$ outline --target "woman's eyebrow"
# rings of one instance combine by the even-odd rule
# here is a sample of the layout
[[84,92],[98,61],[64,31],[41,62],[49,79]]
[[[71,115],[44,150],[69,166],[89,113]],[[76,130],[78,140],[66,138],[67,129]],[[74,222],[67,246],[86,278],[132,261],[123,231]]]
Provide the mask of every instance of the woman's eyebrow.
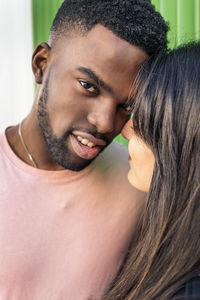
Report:
[[115,94],[113,93],[113,89],[101,79],[100,78],[94,71],[88,68],[82,67],[78,67],[77,70],[78,70],[84,74],[88,75],[91,79],[92,79],[101,87],[111,94]]

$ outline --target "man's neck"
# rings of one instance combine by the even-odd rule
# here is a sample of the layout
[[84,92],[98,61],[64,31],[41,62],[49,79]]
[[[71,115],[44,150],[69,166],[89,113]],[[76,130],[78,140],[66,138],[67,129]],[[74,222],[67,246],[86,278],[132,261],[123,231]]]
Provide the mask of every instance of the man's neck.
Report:
[[[19,131],[19,125],[21,124],[11,127],[7,128],[6,133],[7,140],[10,146],[16,155],[22,160],[29,165],[33,167],[33,164],[29,157],[25,148],[23,144],[24,143],[28,151],[32,157],[38,169],[51,170],[53,171],[64,170],[61,166],[55,163],[51,158],[48,152],[46,145],[36,119],[35,121],[30,114],[23,122],[21,127],[22,139],[20,138]],[[22,141],[23,138],[23,142]]]

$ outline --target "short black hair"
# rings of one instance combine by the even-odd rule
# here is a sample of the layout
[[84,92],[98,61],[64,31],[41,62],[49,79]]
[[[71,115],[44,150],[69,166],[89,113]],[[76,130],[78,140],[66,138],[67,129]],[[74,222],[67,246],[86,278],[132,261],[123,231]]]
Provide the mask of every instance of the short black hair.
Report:
[[154,7],[149,0],[64,0],[54,19],[50,34],[50,38],[52,45],[53,45],[60,35],[68,32],[74,28],[86,32],[90,31],[95,25],[100,24],[112,31],[115,35],[144,50],[149,56],[156,55],[161,50],[167,50],[167,33],[169,28],[162,17],[159,12],[156,12]]

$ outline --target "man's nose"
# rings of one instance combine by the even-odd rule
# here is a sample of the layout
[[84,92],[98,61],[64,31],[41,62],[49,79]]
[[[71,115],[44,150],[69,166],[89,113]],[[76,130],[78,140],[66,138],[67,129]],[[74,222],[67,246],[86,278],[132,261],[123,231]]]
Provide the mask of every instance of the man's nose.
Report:
[[128,140],[130,140],[130,139],[134,134],[133,127],[132,129],[133,125],[133,120],[132,118],[128,121],[127,122],[122,129],[121,133],[124,138]]
[[111,105],[110,107],[107,105],[104,106],[106,107],[100,107],[97,109],[89,113],[87,118],[90,123],[90,124],[94,125],[99,133],[110,133],[114,131],[115,122],[116,114],[116,109],[115,107]]

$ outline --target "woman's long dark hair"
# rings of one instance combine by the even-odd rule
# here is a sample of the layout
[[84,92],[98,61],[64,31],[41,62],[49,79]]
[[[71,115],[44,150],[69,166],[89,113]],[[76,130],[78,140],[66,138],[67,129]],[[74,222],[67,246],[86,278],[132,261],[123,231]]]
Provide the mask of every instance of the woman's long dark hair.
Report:
[[190,274],[199,268],[200,264],[200,43],[193,43],[181,47],[166,54],[161,55],[154,61],[150,60],[141,71],[139,77],[139,90],[134,105],[133,127],[136,134],[140,136],[151,148],[155,156],[155,167],[150,189],[148,194],[140,233],[137,242],[132,243],[130,250],[124,265],[116,281],[104,299],[109,300],[164,300],[169,298],[186,278]]

